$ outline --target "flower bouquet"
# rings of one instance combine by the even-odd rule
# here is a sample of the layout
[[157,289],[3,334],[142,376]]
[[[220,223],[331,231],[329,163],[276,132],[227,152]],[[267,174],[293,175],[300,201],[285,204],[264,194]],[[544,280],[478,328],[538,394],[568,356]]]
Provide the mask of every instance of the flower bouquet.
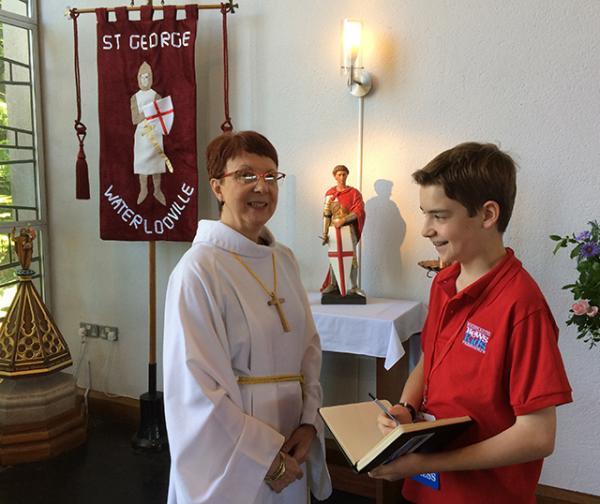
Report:
[[600,342],[600,318],[598,314],[600,303],[600,226],[597,221],[591,221],[589,230],[583,231],[576,235],[565,236],[551,235],[550,239],[557,242],[553,253],[555,254],[562,248],[572,247],[570,257],[576,260],[578,277],[575,283],[566,285],[562,288],[572,291],[575,300],[570,309],[571,314],[565,324],[570,325],[577,325],[578,338],[589,344],[591,348]]

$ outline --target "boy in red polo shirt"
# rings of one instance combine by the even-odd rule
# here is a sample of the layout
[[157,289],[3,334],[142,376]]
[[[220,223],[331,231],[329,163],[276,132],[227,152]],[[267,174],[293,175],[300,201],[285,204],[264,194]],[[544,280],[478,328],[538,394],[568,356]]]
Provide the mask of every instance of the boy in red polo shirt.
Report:
[[[437,275],[431,287],[429,311],[422,333],[422,357],[406,382],[400,401],[391,411],[403,424],[414,420],[417,410],[438,419],[466,415],[474,420],[473,425],[444,452],[426,454],[412,453],[371,471],[370,476],[390,480],[405,478],[403,493],[408,500],[417,503],[463,503],[534,504],[536,487],[544,458],[553,452],[556,427],[555,407],[572,401],[571,392],[557,344],[558,329],[541,291],[511,250],[503,245],[503,234],[509,222],[516,194],[515,165],[511,157],[491,144],[464,143],[442,153],[412,176],[420,187],[420,204],[426,220],[421,234],[431,241],[443,262],[452,264]],[[393,422],[383,415],[378,419],[381,430],[388,431],[394,427]]]

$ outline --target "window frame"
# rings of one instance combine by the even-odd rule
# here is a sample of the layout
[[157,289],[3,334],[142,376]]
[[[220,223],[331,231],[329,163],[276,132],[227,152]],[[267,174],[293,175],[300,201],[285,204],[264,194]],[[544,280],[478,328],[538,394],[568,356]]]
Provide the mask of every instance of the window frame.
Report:
[[47,264],[48,266],[49,249],[46,195],[44,133],[42,107],[42,93],[40,80],[41,68],[40,64],[38,11],[37,6],[37,0],[30,0],[30,16],[21,15],[4,10],[0,8],[0,22],[29,30],[31,43],[30,52],[31,60],[32,98],[31,102],[34,109],[32,115],[33,125],[33,139],[35,166],[37,178],[35,182],[36,186],[38,206],[38,220],[0,222],[0,234],[10,234],[14,228],[18,228],[28,224],[41,231],[39,241],[39,259],[40,271],[38,272],[40,279],[41,290],[40,294],[47,306],[51,307],[50,285]]

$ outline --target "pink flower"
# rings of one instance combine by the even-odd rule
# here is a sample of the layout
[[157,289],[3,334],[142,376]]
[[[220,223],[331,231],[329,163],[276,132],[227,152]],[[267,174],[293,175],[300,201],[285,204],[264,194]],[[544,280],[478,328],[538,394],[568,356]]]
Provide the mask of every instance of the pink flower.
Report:
[[590,305],[588,300],[579,300],[572,305],[571,309],[575,315],[586,315],[589,317],[594,317],[598,314],[599,308],[596,306]]
[[575,314],[576,315],[583,315],[587,313],[590,308],[590,306],[588,300],[579,300],[572,305],[571,309]]

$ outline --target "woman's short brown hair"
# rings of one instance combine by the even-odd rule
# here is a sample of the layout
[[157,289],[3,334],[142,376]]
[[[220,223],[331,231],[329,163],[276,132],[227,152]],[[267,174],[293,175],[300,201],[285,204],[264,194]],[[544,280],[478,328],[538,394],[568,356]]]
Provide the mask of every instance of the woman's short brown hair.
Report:
[[466,208],[470,216],[474,216],[486,201],[494,201],[498,203],[500,211],[497,227],[500,232],[504,232],[510,220],[516,196],[516,165],[512,158],[493,144],[483,144],[470,142],[461,144],[438,155],[423,168],[411,174],[413,178],[420,186],[441,185],[447,197],[456,200]]
[[209,179],[220,179],[225,173],[226,164],[229,160],[237,157],[243,153],[248,153],[270,158],[278,167],[278,155],[276,149],[266,137],[261,134],[254,131],[243,131],[239,132],[230,132],[224,133],[213,139],[206,148],[206,166]]

